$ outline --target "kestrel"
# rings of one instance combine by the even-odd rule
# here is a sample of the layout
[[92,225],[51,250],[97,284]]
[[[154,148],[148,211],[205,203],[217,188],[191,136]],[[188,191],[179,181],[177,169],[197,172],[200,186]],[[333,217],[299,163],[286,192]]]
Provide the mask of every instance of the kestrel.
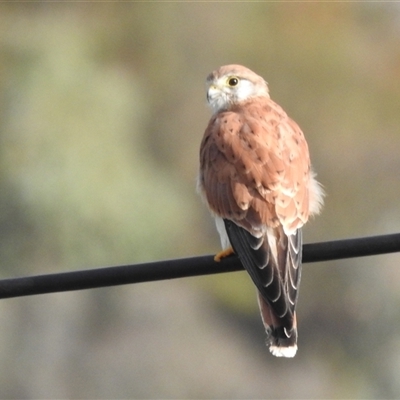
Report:
[[302,243],[302,227],[307,221],[310,215],[318,213],[323,202],[323,192],[311,168],[308,147],[302,131],[280,106],[270,99],[268,86],[264,79],[242,65],[224,65],[207,76],[207,100],[214,112],[205,131],[200,150],[200,170],[198,180],[198,189],[214,217],[221,240],[223,251],[215,256],[216,261],[235,252],[258,289],[258,301],[262,319],[267,335],[267,343],[272,354],[279,357],[293,357],[297,350],[297,337],[296,306],[301,273]]

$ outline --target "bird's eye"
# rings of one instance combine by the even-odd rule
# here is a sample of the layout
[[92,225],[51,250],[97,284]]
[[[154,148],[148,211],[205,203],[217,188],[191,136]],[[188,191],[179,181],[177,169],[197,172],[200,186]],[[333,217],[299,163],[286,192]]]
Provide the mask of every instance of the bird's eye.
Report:
[[228,85],[232,87],[237,86],[239,82],[239,79],[236,77],[232,77],[228,79]]

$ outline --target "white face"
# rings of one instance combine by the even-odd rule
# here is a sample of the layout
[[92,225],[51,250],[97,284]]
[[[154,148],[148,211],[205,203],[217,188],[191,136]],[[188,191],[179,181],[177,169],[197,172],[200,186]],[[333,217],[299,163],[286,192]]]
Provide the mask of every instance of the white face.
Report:
[[228,108],[233,104],[239,103],[252,97],[261,96],[269,96],[267,86],[256,84],[249,80],[235,75],[224,75],[224,76],[207,81],[208,90],[207,91],[207,100],[214,113]]

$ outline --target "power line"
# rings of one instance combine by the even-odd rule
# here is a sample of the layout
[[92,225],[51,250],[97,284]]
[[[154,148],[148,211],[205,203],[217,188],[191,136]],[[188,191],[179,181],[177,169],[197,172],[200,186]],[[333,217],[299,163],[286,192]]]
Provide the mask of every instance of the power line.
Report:
[[[214,262],[212,255],[188,258],[169,260],[139,264],[118,266],[67,272],[7,279],[0,280],[0,299],[50,293],[88,289],[153,281],[179,278],[244,270],[236,256],[225,258],[219,263]],[[400,251],[400,233],[394,234],[307,244],[303,245],[303,263],[376,255]]]

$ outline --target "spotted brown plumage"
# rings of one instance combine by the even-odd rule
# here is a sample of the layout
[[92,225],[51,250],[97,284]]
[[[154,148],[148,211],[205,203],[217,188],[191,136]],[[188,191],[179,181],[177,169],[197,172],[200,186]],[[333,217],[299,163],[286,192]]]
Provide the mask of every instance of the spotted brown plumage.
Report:
[[216,261],[230,252],[225,250],[231,245],[258,289],[259,305],[271,352],[277,356],[293,357],[297,349],[297,328],[295,311],[301,272],[302,227],[311,214],[318,212],[322,203],[322,190],[314,178],[311,168],[307,143],[301,130],[295,122],[289,118],[282,108],[270,99],[266,82],[259,76],[245,67],[237,65],[227,65],[213,72],[207,78],[208,89],[207,98],[214,112],[204,134],[200,150],[200,170],[198,182],[199,189],[211,212],[216,218],[224,253],[216,256]]

